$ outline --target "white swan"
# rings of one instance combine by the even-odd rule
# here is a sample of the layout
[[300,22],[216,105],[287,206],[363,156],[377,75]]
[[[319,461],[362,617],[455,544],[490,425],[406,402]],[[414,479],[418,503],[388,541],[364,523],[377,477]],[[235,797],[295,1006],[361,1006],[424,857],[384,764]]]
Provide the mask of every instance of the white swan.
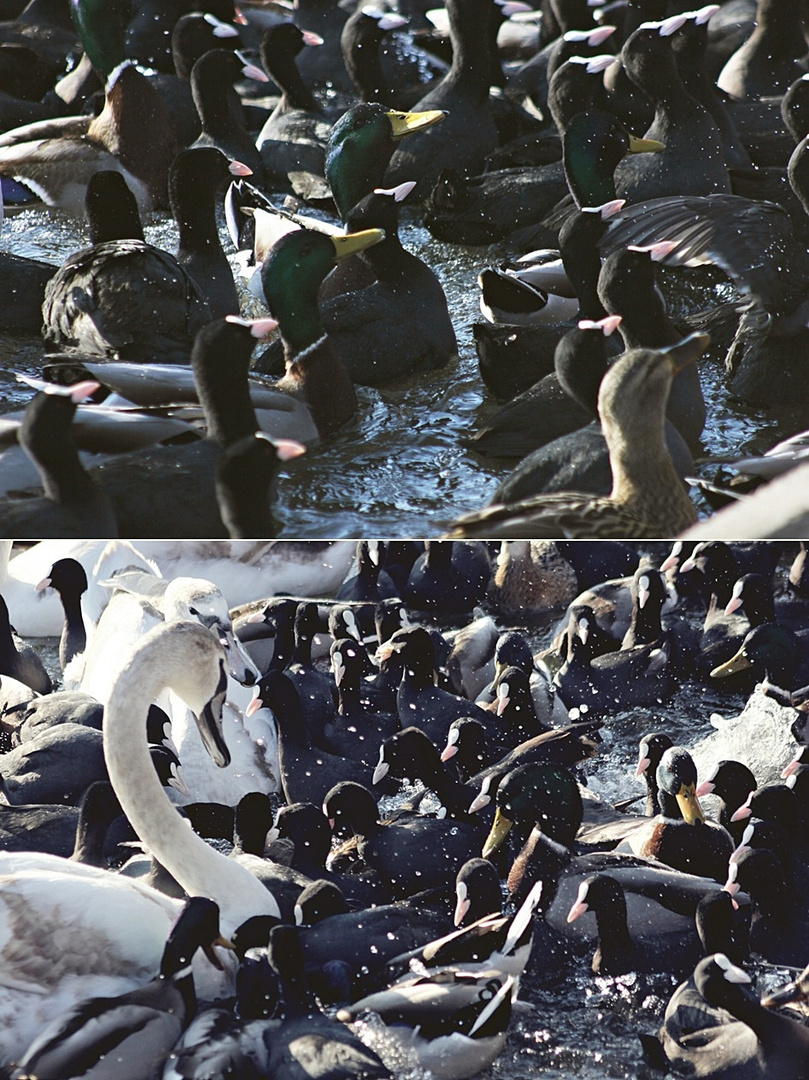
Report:
[[[354,555],[356,542],[349,540],[325,541],[139,541],[136,551],[164,577],[188,576],[206,578],[219,587],[231,608],[267,596],[287,593],[304,596],[333,596],[346,575]],[[97,562],[107,546],[104,541],[55,541],[41,541],[10,559],[12,541],[0,541],[0,592],[6,599],[15,628],[22,636],[59,636],[62,624],[62,610],[55,593],[36,594],[34,588],[58,558],[74,557],[82,564],[90,579]]]
[[259,675],[232,632],[227,604],[219,589],[207,581],[183,577],[169,581],[154,574],[135,570],[110,578],[110,585],[116,589],[101,617],[86,654],[81,689],[106,704],[131,646],[145,633],[162,621],[197,621],[225,646],[231,672],[223,714],[231,760],[227,768],[217,769],[199,743],[191,713],[178,696],[167,691],[156,701],[171,718],[172,737],[183,765],[183,775],[190,794],[185,801],[215,801],[235,806],[248,791],[272,792],[278,789],[277,736],[272,716],[266,709],[248,718],[243,714],[253,695],[242,685],[256,680]]
[[[0,1065],[16,1060],[48,1019],[81,997],[121,993],[155,976],[169,927],[181,903],[133,880],[55,857],[32,853],[0,854]],[[196,715],[201,736],[218,764],[226,765],[228,758],[221,731],[221,711],[227,679],[225,657],[217,640],[198,623],[160,623],[139,641],[126,659],[107,702],[104,742],[109,775],[119,800],[142,841],[191,895],[206,895],[220,904],[222,932],[229,934],[245,919],[255,914],[280,914],[275,898],[246,869],[210,847],[189,829],[165,797],[151,763],[145,737],[145,717],[149,705],[166,687],[172,688]],[[230,991],[209,965],[197,960],[199,996],[209,998]]]

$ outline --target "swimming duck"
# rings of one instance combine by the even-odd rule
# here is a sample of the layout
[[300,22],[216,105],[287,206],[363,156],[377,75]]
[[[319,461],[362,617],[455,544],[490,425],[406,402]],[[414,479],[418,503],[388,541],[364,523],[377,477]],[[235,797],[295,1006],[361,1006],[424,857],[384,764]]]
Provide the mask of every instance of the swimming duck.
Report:
[[[693,964],[696,941],[672,941],[672,948],[664,949],[662,941],[652,950],[640,950],[630,935],[627,923],[626,899],[621,885],[607,873],[590,875],[581,882],[576,900],[567,915],[568,923],[574,922],[590,911],[594,913],[598,930],[598,944],[592,958],[591,969],[597,975],[617,976],[632,971],[663,971],[682,970]],[[730,898],[725,894],[724,898],[731,912]],[[712,898],[722,894],[708,894]]]
[[361,680],[363,673],[363,665],[358,645],[354,640],[345,638],[334,641],[330,651],[331,663],[338,696],[337,712],[332,721],[326,724],[321,743],[332,752],[372,764],[376,762],[382,742],[401,728],[398,716],[369,711],[361,702]]
[[341,48],[346,69],[360,100],[366,102],[381,102],[392,106],[411,105],[423,95],[425,87],[421,85],[396,90],[390,86],[381,62],[381,47],[388,49],[387,35],[406,26],[408,21],[404,15],[386,11],[366,5],[359,8],[346,20],[341,35]]
[[281,1076],[290,1059],[297,1062],[304,1054],[307,1065],[325,1073],[331,1071],[346,1078],[359,1075],[370,1078],[385,1078],[391,1075],[380,1059],[337,1019],[328,1018],[320,1009],[304,978],[304,956],[297,927],[279,926],[270,930],[268,952],[271,965],[278,974],[281,987],[280,1019],[269,1022],[264,1038],[267,1057],[266,1075]]
[[431,739],[436,746],[444,746],[450,724],[461,716],[471,716],[479,720],[488,732],[497,737],[498,724],[490,712],[435,685],[434,674],[436,663],[435,647],[427,628],[415,626],[397,631],[387,643],[379,649],[379,654],[384,657],[396,654],[404,668],[397,696],[397,709],[404,726],[419,726]]
[[387,737],[379,747],[378,758],[373,775],[374,785],[389,775],[402,779],[407,778],[419,780],[436,795],[446,816],[465,821],[470,821],[469,808],[477,793],[477,788],[465,784],[454,778],[442,765],[442,756],[428,735],[418,727],[410,726]]
[[70,436],[70,427],[78,403],[98,388],[99,383],[82,381],[67,389],[52,387],[50,393],[39,392],[27,406],[18,435],[19,443],[36,466],[41,478],[42,492],[8,495],[3,500],[4,528],[18,539],[35,536],[86,536],[90,533],[117,536],[117,525],[111,504],[96,482],[85,472]]
[[724,828],[711,822],[706,822],[695,793],[697,782],[696,766],[687,750],[675,746],[665,751],[657,768],[656,775],[661,811],[646,827],[628,837],[626,849],[644,857],[656,859],[684,872],[695,874],[722,882],[726,877],[728,861],[733,850],[733,840]]
[[595,655],[588,641],[594,620],[585,614],[577,620],[575,631],[570,636],[570,649],[567,657],[553,679],[563,700],[569,709],[585,707],[589,711],[604,714],[635,706],[668,700],[673,690],[671,662],[672,644],[670,635],[664,635],[650,644],[623,648]]
[[[301,29],[292,22],[282,23],[263,32],[260,47],[263,67],[282,90],[281,99],[263,126],[255,142],[264,164],[265,183],[289,186],[302,197],[311,199],[313,195],[328,199],[328,190],[324,179],[325,153],[331,125],[311,91],[301,77],[296,64],[296,57],[305,46],[316,47],[323,43],[319,35]],[[310,186],[318,177],[323,190]],[[307,174],[305,180],[295,174]]]
[[791,689],[806,685],[809,680],[809,659],[806,654],[806,642],[803,636],[797,635],[786,628],[772,623],[764,623],[750,630],[744,639],[737,653],[724,663],[711,670],[712,678],[722,678],[740,671],[752,669],[757,678],[764,677],[776,686]]
[[624,888],[628,905],[630,930],[635,940],[655,940],[670,933],[682,936],[685,931],[695,932],[693,916],[705,892],[719,892],[719,885],[712,880],[678,872],[625,853],[605,852],[576,856],[570,850],[582,819],[582,799],[573,776],[557,765],[542,763],[516,768],[501,781],[496,798],[497,812],[482,855],[489,858],[511,835],[524,846],[512,864],[508,878],[509,894],[520,903],[538,879],[544,883],[539,908],[550,929],[566,934],[585,932],[579,923],[573,930],[566,917],[578,894],[579,884],[588,874],[606,873],[616,878]]
[[[595,121],[589,120],[592,100],[605,67],[616,62],[612,55],[589,59],[571,58],[554,73],[548,104],[563,142],[564,161],[540,167],[502,169],[465,179],[450,170],[441,176],[426,204],[425,223],[436,238],[473,244],[488,243],[509,238],[521,247],[547,246],[547,240],[534,242],[538,224],[559,205],[565,208],[563,219],[571,212],[569,195],[572,190],[578,206],[598,208],[616,198],[612,177],[615,165],[633,144],[638,151],[660,149],[660,143],[635,143],[612,115],[600,111]],[[579,127],[584,135],[572,134],[568,143],[568,126]],[[515,221],[526,223],[515,233]],[[582,182],[574,187],[576,178]]]
[[[663,439],[663,416],[665,396],[678,369],[693,360],[708,344],[708,336],[697,334],[666,350],[630,350],[610,368],[599,389],[599,414],[609,449],[614,481],[609,498],[563,493],[538,497],[509,505],[496,505],[460,519],[453,527],[452,536],[484,534],[490,538],[505,534],[513,538],[525,529],[535,538],[538,530],[547,530],[547,536],[582,536],[672,535],[696,521],[696,510],[678,480]],[[643,461],[638,460],[637,447],[644,446]]]
[[376,800],[369,790],[358,784],[346,781],[339,783],[328,792],[324,801],[324,813],[335,822],[334,828],[346,828],[357,837],[357,855],[381,876],[395,898],[406,897],[426,889],[441,888],[475,852],[479,842],[478,826],[450,819],[411,814],[393,821],[379,822]]
[[343,601],[368,602],[374,603],[399,596],[396,587],[384,568],[386,545],[384,541],[370,539],[358,541],[356,547],[356,574],[349,576],[337,592],[337,599]]
[[317,291],[322,280],[338,261],[381,241],[385,235],[381,229],[371,229],[358,233],[332,237],[306,230],[291,232],[276,243],[264,263],[261,273],[263,290],[270,310],[275,313],[284,343],[286,374],[278,384],[279,388],[302,397],[308,404],[321,435],[329,434],[352,418],[356,410],[356,396],[350,375],[331,344],[318,312]]
[[239,160],[249,167],[259,184],[263,177],[263,162],[250,135],[246,129],[240,103],[233,100],[233,83],[245,77],[261,83],[268,82],[268,77],[257,65],[249,64],[241,54],[228,49],[214,48],[202,55],[195,63],[191,73],[191,86],[195,104],[200,120],[201,132],[193,145],[215,147],[232,160]]
[[[373,767],[314,747],[310,744],[303,721],[300,699],[290,680],[279,671],[271,670],[258,684],[256,697],[246,713],[250,715],[263,703],[272,710],[278,733],[278,766],[280,782],[287,802],[310,802],[321,805],[327,792],[341,779],[350,779],[361,785],[372,783]],[[385,786],[388,793],[396,790],[396,786],[389,783]]]
[[143,210],[166,205],[169,166],[178,146],[170,113],[156,90],[125,56],[121,12],[92,0],[83,0],[75,7],[85,52],[105,83],[105,107],[97,117],[72,123],[61,136],[48,130],[44,139],[39,138],[36,127],[27,126],[4,134],[0,151],[0,173],[20,181],[45,203],[80,214],[87,180],[96,170],[110,168],[124,173]]
[[806,951],[805,911],[800,892],[792,882],[790,873],[779,858],[768,848],[754,848],[743,846],[737,850],[729,864],[725,889],[735,896],[740,889],[749,894],[752,908],[750,935],[750,948],[773,963],[799,965],[801,955]]
[[631,80],[651,98],[655,105],[655,117],[644,137],[663,141],[666,148],[661,153],[624,159],[616,168],[616,184],[619,195],[633,201],[672,195],[683,196],[730,192],[730,186],[718,128],[706,108],[688,93],[680,77],[670,39],[685,19],[681,16],[661,23],[643,23],[624,43],[621,53],[621,63]]
[[218,148],[197,146],[180,152],[172,165],[169,182],[170,201],[179,232],[178,238],[177,261],[191,276],[203,292],[213,318],[239,314],[239,300],[229,263],[222,249],[217,227],[215,207],[218,189],[235,175],[244,175],[247,167],[238,161],[230,161]]
[[801,1024],[766,1009],[742,988],[751,982],[750,976],[721,953],[701,959],[694,972],[693,987],[687,982],[678,987],[668,1004],[660,1038],[666,1059],[679,1071],[687,1069],[707,1078],[738,1077],[742,1080],[772,1080],[777,1077],[787,1080],[800,1080],[809,1060],[809,1040]]
[[476,542],[445,542],[427,540],[423,554],[418,557],[411,570],[402,597],[411,608],[434,612],[440,616],[470,611],[485,595],[491,575],[491,561],[484,546]]
[[448,8],[453,49],[453,64],[444,79],[416,103],[414,111],[442,109],[448,113],[438,137],[432,133],[418,134],[395,151],[386,173],[385,184],[390,187],[417,177],[417,187],[413,197],[423,200],[431,191],[443,168],[450,167],[472,176],[480,171],[485,155],[497,146],[498,135],[489,104],[490,62],[488,37],[480,32],[480,26],[488,24],[493,0],[450,0]]
[[[264,335],[273,322],[243,320],[236,315],[204,325],[195,337],[191,353],[194,377],[207,419],[207,438],[190,444],[156,448],[145,457],[139,452],[110,456],[92,467],[92,476],[109,495],[115,507],[120,529],[142,533],[148,520],[164,536],[180,532],[185,538],[190,535],[223,536],[225,531],[215,493],[216,475],[223,449],[254,433],[257,427],[257,418],[250,399],[246,378],[249,359],[257,338]],[[160,477],[161,493],[155,493],[155,477]],[[257,492],[256,503],[263,497]]]
[[[119,359],[187,363],[194,335],[212,316],[202,290],[172,255],[139,239],[111,240],[80,251],[66,260],[46,287],[43,315],[45,341],[54,349],[64,349]],[[172,166],[176,180],[174,188],[178,217],[188,224],[185,250],[200,216],[184,158],[180,158]],[[136,296],[142,303],[132,306],[132,280],[138,281]],[[193,177],[198,158],[187,159]]]
[[214,902],[203,897],[194,897],[186,901],[168,937],[160,965],[160,974],[146,985],[115,998],[98,997],[87,999],[56,1018],[42,1030],[20,1059],[16,1075],[102,1076],[107,1071],[109,1054],[115,1053],[119,1062],[126,1060],[127,1076],[150,1078],[162,1064],[196,1012],[196,995],[189,961],[200,947],[214,966],[221,967],[213,946],[233,947],[219,931],[219,908]]

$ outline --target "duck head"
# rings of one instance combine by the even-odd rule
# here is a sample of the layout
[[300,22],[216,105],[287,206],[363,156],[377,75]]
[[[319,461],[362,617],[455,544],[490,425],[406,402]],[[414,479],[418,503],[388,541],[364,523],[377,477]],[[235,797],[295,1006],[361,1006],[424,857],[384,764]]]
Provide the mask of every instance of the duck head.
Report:
[[347,214],[364,196],[380,185],[397,143],[408,135],[421,131],[443,119],[446,114],[441,109],[410,113],[391,110],[377,103],[361,103],[348,110],[332,128],[326,152],[325,175],[341,217],[345,220]]
[[481,855],[486,859],[501,847],[515,823],[528,828],[534,827],[550,840],[567,848],[571,845],[581,823],[583,810],[581,799],[576,782],[568,772],[554,765],[543,763],[528,763],[510,772],[501,782],[497,789],[495,818]]

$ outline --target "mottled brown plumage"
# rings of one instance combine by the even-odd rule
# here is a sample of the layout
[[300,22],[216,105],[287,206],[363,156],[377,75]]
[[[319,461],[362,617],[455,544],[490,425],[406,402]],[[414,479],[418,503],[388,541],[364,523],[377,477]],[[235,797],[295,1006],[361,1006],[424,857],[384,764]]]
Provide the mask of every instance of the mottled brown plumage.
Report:
[[457,520],[449,535],[455,537],[606,538],[632,537],[655,538],[676,535],[696,522],[696,512],[675,471],[664,441],[665,405],[675,373],[698,356],[710,343],[707,335],[695,334],[667,350],[633,349],[622,356],[605,375],[599,393],[599,415],[609,451],[614,484],[608,498],[577,492],[543,495],[510,505],[495,505]]

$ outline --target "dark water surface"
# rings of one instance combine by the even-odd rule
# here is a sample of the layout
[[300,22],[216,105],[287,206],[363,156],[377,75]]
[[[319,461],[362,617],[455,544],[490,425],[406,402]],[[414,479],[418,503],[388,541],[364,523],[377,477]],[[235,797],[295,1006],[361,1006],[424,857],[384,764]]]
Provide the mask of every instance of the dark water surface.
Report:
[[[445,288],[459,343],[459,358],[431,377],[416,377],[382,390],[359,388],[360,410],[357,419],[335,438],[296,461],[280,475],[278,517],[286,523],[281,536],[318,537],[427,536],[440,534],[458,514],[484,506],[500,479],[512,469],[511,463],[477,457],[464,448],[463,441],[497,405],[482,385],[472,335],[472,322],[480,318],[476,277],[480,269],[504,256],[502,247],[466,248],[437,241],[418,223],[418,210],[404,211],[403,242],[435,269]],[[764,450],[784,433],[758,413],[741,411],[727,398],[719,365],[703,360],[701,371],[709,415],[702,443],[710,455],[734,454],[751,445]],[[60,213],[28,211],[5,221],[0,248],[57,263],[87,243],[83,223]],[[0,337],[0,409],[15,408],[29,399],[31,391],[15,382],[13,370],[36,375],[42,355],[38,342]],[[728,287],[713,289],[697,283],[706,281],[703,271],[667,272],[664,285],[674,313],[706,307],[714,294],[726,300]],[[177,233],[172,221],[154,217],[147,225],[147,240],[173,251]],[[243,305],[253,315],[265,313],[247,293]],[[223,229],[228,252],[233,250]]]

